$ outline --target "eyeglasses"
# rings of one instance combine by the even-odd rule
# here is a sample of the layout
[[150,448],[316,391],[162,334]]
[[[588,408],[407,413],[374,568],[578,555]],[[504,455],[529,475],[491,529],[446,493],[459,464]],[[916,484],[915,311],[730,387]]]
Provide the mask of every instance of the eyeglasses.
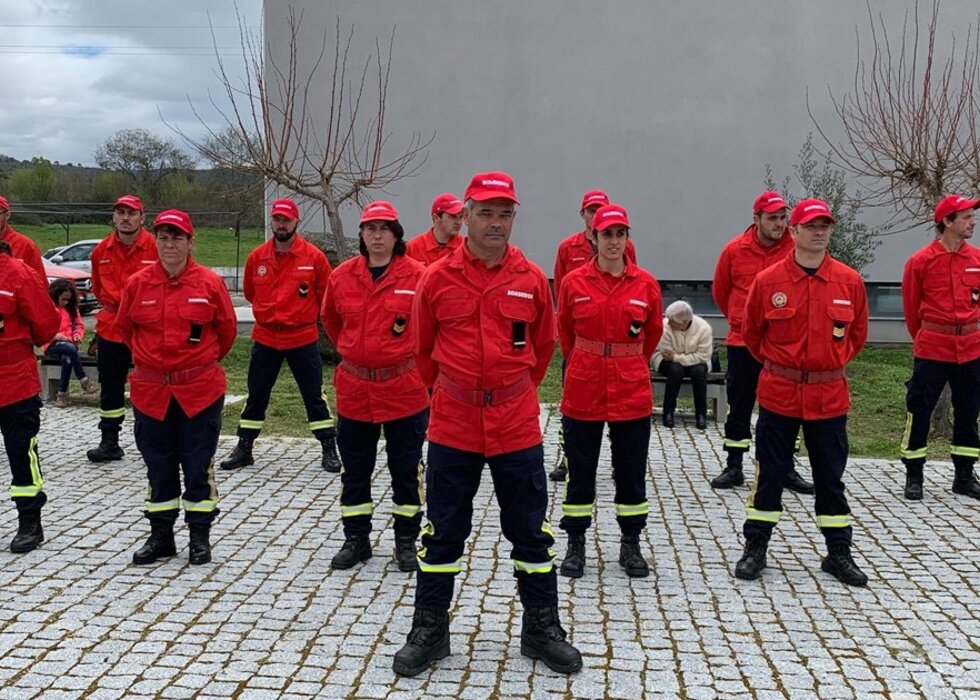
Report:
[[167,242],[181,243],[189,241],[190,237],[184,234],[178,234],[158,233],[156,236],[156,240],[160,243],[166,244]]

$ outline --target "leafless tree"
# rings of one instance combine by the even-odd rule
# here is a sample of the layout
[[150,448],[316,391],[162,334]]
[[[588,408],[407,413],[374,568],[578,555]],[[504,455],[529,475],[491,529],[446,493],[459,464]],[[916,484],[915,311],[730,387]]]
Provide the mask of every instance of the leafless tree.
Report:
[[[956,28],[965,39],[960,46],[954,33],[939,32],[941,0],[932,0],[928,23],[923,27],[917,2],[905,13],[899,40],[890,36],[883,16],[874,14],[868,2],[868,28],[864,35],[871,40],[862,44],[861,29],[856,29],[858,58],[851,90],[838,98],[831,89],[830,96],[844,135],[838,140],[831,137],[810,111],[810,116],[825,144],[830,159],[865,185],[864,204],[892,210],[888,225],[901,232],[930,220],[935,205],[943,195],[954,192],[970,195],[980,189],[980,40],[977,26],[958,21]],[[949,390],[947,386],[931,420],[934,433],[948,437],[951,433]]]
[[[304,12],[288,9],[288,43],[284,62],[266,58],[263,43],[238,15],[245,71],[243,78],[233,78],[216,47],[217,71],[229,107],[221,107],[212,96],[210,102],[224,122],[221,127],[212,127],[192,101],[190,107],[209,135],[197,139],[172,126],[194,150],[214,165],[261,176],[301,196],[321,203],[326,211],[339,258],[346,259],[351,254],[340,216],[340,208],[344,203],[364,204],[371,191],[382,191],[391,184],[416,174],[424,163],[435,134],[427,138],[414,131],[401,151],[391,154],[392,133],[386,123],[386,105],[394,37],[394,29],[385,46],[376,37],[375,48],[357,75],[352,68],[350,56],[354,34],[353,27],[343,33],[339,16],[332,33],[324,30],[317,45],[301,54],[299,34]],[[314,98],[326,89],[330,91],[325,113],[314,110]]]

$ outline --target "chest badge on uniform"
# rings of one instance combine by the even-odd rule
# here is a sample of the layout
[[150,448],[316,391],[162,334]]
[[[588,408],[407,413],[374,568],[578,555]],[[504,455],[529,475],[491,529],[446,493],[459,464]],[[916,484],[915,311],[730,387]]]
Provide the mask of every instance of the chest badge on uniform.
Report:
[[260,265],[257,269],[257,273],[259,276],[263,276],[267,275],[268,271],[268,268],[264,265]]
[[779,308],[784,307],[787,303],[788,299],[786,294],[782,292],[775,292],[771,298],[771,301],[774,307]]
[[299,292],[299,297],[304,298],[308,297],[309,293],[309,287],[308,283],[304,282],[299,285],[298,293]]
[[840,340],[844,339],[845,335],[846,327],[846,322],[836,321],[835,320],[832,333],[835,340]]
[[975,288],[971,290],[971,298],[974,304],[980,302],[980,289]]

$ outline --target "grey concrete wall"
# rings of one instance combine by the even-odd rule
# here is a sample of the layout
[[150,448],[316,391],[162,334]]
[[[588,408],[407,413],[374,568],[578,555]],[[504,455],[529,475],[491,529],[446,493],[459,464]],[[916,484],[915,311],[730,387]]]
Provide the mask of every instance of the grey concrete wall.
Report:
[[[579,228],[578,204],[585,189],[602,188],[629,210],[641,264],[663,279],[710,279],[720,246],[750,223],[752,201],[763,188],[764,165],[771,162],[777,174],[788,174],[801,144],[813,127],[806,109],[806,90],[817,118],[833,132],[835,121],[827,89],[843,94],[851,87],[856,54],[855,27],[867,25],[867,7],[852,0],[747,0],[740,2],[666,2],[662,0],[500,0],[496,2],[405,0],[291,0],[304,11],[301,40],[309,58],[324,29],[331,34],[337,16],[356,27],[352,65],[360,65],[379,35],[384,42],[394,26],[396,35],[386,114],[394,151],[415,131],[436,135],[421,175],[395,184],[388,192],[410,234],[427,229],[431,197],[447,189],[461,195],[473,171],[503,168],[514,176],[522,203],[513,240],[549,272],[559,240]],[[871,281],[897,281],[907,255],[929,240],[925,227],[888,237],[867,274]],[[265,27],[268,55],[282,60],[286,52],[286,2],[266,0]],[[947,0],[942,4],[947,20],[976,16],[975,1]],[[889,22],[899,28],[905,3],[874,0],[875,11],[889,11]],[[328,73],[313,91],[325,106]],[[356,229],[356,211],[344,212],[348,233]],[[311,211],[306,223],[311,226],[323,219]]]

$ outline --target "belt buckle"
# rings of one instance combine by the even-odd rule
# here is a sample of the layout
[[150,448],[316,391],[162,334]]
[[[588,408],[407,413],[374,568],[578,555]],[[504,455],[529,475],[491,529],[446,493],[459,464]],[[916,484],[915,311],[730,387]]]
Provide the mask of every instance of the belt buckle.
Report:
[[165,385],[169,385],[172,383],[171,380],[171,373],[163,373],[163,382]]
[[483,402],[486,407],[492,405],[492,391],[483,391]]
[[962,333],[964,326],[960,325],[956,325],[955,327],[954,325],[954,335],[962,335]]
[[367,369],[368,379],[370,381],[375,381],[375,371],[372,367]]
[[603,357],[612,357],[612,343],[605,343],[603,349]]
[[800,370],[800,379],[801,383],[808,383],[809,378],[810,374],[808,371],[804,370]]

